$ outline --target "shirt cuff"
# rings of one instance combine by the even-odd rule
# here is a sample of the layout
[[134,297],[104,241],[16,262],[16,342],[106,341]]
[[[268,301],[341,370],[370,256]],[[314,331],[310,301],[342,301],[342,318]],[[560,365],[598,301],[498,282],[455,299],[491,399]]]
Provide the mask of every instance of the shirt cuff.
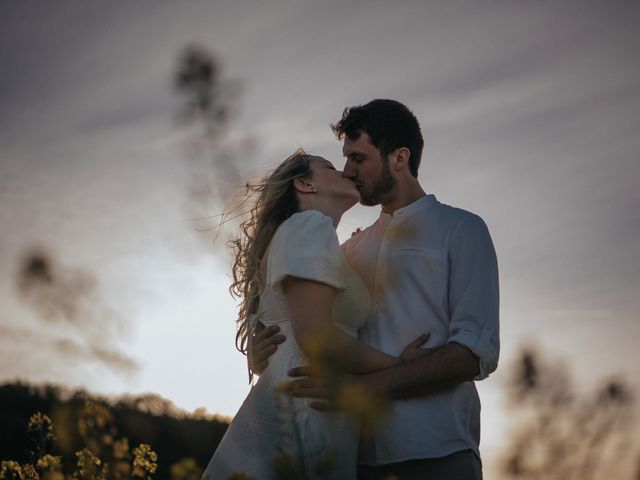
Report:
[[465,331],[459,331],[453,336],[449,338],[449,342],[459,343],[467,348],[478,358],[480,372],[473,380],[482,380],[488,377],[490,373],[496,370],[498,358],[498,352],[491,346],[492,328],[486,325],[479,337],[477,332]]

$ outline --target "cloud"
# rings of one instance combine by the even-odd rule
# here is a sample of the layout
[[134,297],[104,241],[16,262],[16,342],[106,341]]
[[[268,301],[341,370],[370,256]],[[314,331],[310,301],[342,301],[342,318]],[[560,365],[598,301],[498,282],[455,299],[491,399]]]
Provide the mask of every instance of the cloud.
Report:
[[[37,331],[30,329],[0,325],[0,336],[2,337],[3,349],[11,358],[3,359],[3,363],[10,362],[18,362],[18,373],[27,377],[44,377],[56,370],[62,369],[68,370],[89,364],[98,364],[115,373],[127,376],[135,374],[139,368],[138,362],[131,357],[119,351],[98,345],[91,345],[91,341],[81,340],[59,336],[61,332],[53,334],[46,330]],[[8,372],[3,370],[2,375],[6,376]]]

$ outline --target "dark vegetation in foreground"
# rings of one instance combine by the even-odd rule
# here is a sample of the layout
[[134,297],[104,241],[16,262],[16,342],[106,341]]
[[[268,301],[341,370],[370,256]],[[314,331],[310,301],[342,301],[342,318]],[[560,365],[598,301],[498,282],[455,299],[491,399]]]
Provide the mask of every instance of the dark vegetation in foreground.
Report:
[[[102,461],[112,459],[108,478],[115,478],[119,476],[113,467],[120,460],[125,469],[124,463],[132,464],[132,453],[141,444],[150,445],[153,452],[157,453],[154,478],[164,479],[173,478],[179,479],[198,478],[198,474],[207,463],[228,426],[227,419],[197,413],[191,414],[179,410],[169,401],[154,394],[110,400],[92,395],[83,391],[72,391],[52,386],[37,387],[20,383],[0,385],[0,460],[12,459],[21,464],[32,462],[37,449],[46,447],[27,428],[33,415],[37,412],[41,412],[50,418],[53,424],[53,438],[46,442],[47,452],[61,457],[63,471],[66,477],[73,472],[78,462],[76,453],[88,447]],[[122,472],[130,479],[134,472]]]

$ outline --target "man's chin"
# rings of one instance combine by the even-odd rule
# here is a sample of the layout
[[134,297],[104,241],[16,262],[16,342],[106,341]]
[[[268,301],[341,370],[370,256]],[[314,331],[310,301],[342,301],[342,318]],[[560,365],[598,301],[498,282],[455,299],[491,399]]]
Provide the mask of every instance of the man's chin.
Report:
[[380,204],[381,202],[376,198],[365,197],[361,197],[359,203],[364,206],[376,206]]

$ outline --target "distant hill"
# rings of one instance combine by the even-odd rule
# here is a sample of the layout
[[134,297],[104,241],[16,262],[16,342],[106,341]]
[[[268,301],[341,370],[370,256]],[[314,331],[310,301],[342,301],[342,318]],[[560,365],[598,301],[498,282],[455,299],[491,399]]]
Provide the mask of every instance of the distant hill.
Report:
[[[194,458],[201,468],[205,467],[228,426],[228,419],[196,412],[192,414],[179,410],[169,401],[155,394],[110,399],[90,394],[84,391],[74,391],[50,385],[36,386],[18,383],[0,385],[0,460],[14,460],[25,463],[30,461],[29,454],[32,444],[27,435],[27,426],[30,416],[40,411],[52,419],[54,432],[53,453],[63,457],[65,474],[72,472],[76,462],[74,453],[88,445],[86,429],[78,428],[80,420],[95,426],[101,442],[109,442],[115,437],[127,437],[132,448],[141,443],[148,443],[158,455],[158,468],[155,479],[170,479],[169,467],[183,458]],[[100,417],[108,417],[107,423],[93,422],[89,417],[95,412],[108,412]],[[95,407],[87,409],[87,402]]]

